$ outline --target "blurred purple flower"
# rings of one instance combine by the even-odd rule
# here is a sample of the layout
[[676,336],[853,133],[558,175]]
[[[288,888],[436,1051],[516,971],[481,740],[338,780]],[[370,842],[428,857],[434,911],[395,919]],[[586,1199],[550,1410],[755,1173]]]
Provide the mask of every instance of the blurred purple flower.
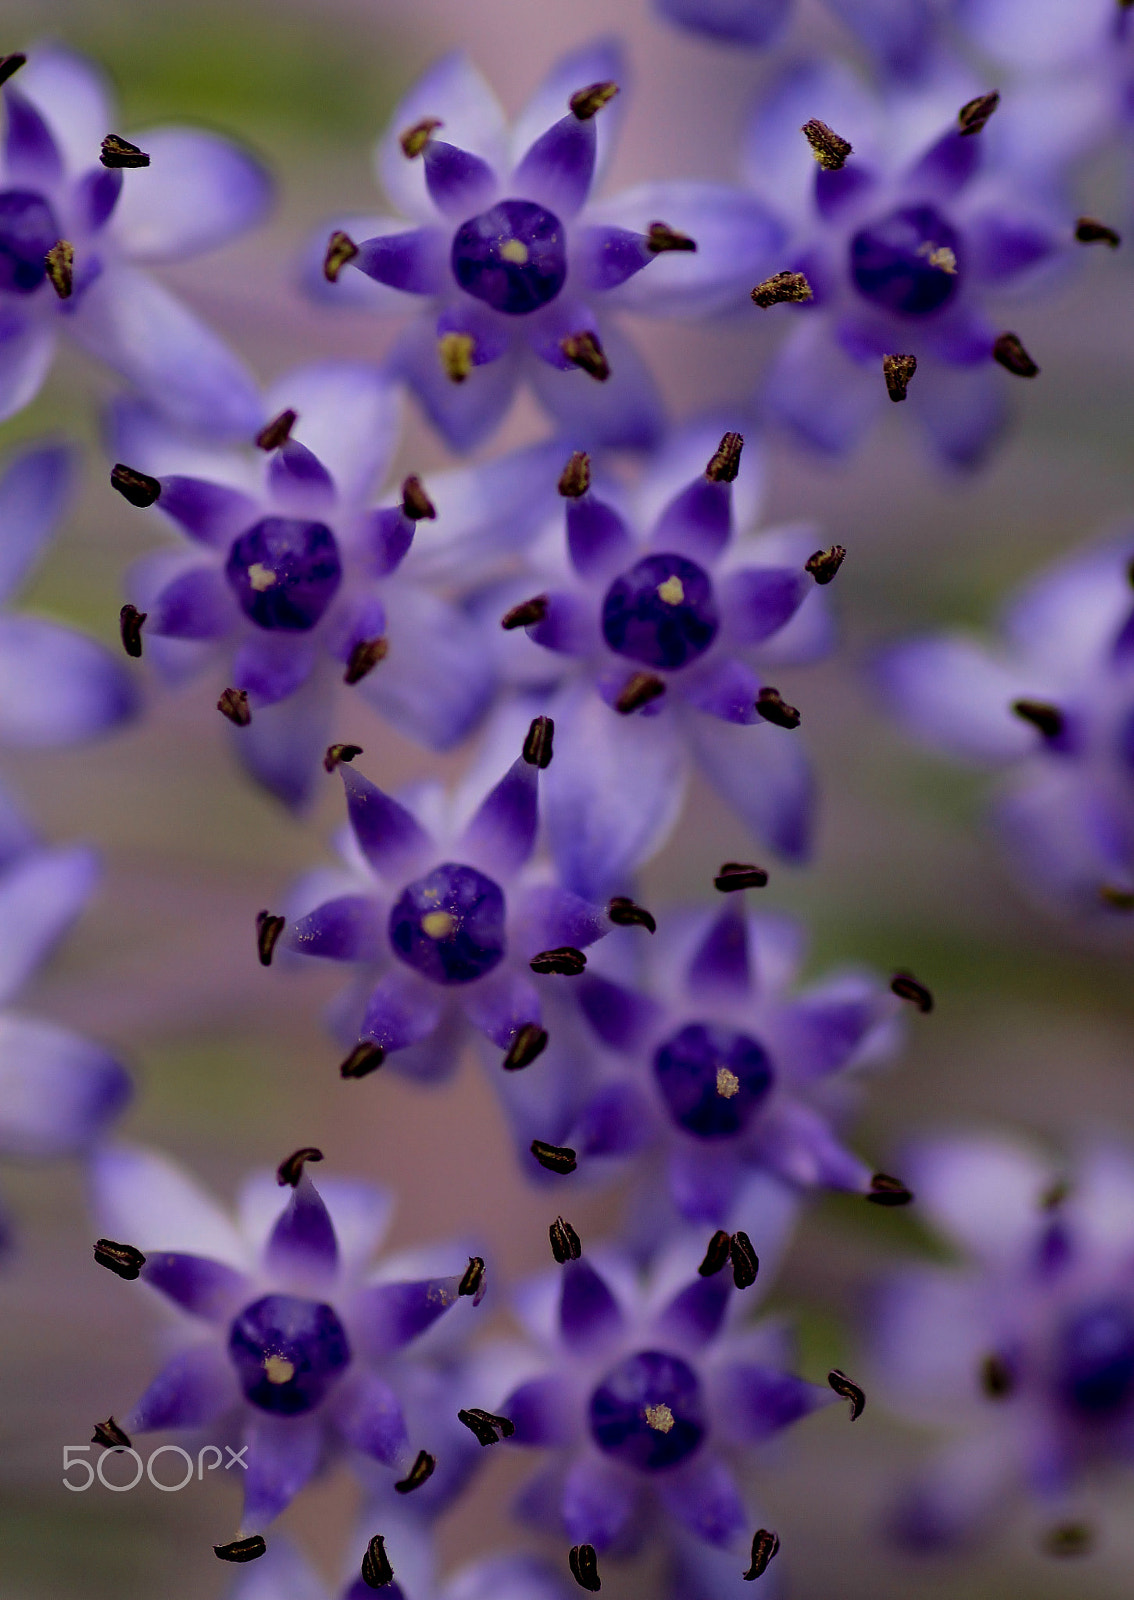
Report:
[[[911,79],[924,70],[937,33],[934,9],[926,0],[827,0],[828,8],[843,22],[884,71],[900,79]],[[792,0],[656,0],[657,9],[666,19],[687,30],[726,44],[737,44],[758,49],[774,44],[793,14]]]

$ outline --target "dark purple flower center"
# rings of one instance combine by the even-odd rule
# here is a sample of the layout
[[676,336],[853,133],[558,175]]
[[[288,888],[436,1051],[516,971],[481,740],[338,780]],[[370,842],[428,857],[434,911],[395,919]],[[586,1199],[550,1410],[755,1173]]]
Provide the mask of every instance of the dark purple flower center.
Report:
[[602,631],[607,644],[614,652],[649,666],[675,670],[698,658],[710,647],[718,631],[720,621],[709,576],[699,565],[679,555],[664,553],[645,557],[612,582],[603,602]]
[[46,277],[45,255],[60,239],[58,223],[48,203],[37,193],[20,190],[10,190],[0,193],[0,290],[26,295],[37,289]]
[[482,977],[496,967],[504,955],[506,910],[503,892],[494,881],[472,867],[445,862],[406,887],[389,914],[389,937],[396,954],[407,964],[436,983],[447,985],[468,983]]
[[1104,1421],[1110,1419],[1134,1398],[1134,1307],[1126,1300],[1103,1301],[1076,1315],[1063,1327],[1058,1356],[1058,1384],[1062,1398],[1084,1421]]
[[854,285],[867,300],[887,311],[915,317],[939,310],[953,298],[960,284],[961,250],[958,233],[935,208],[924,204],[898,208],[887,216],[859,231],[850,242],[850,263]]
[[293,518],[267,517],[259,522],[233,542],[226,566],[226,576],[245,614],[258,626],[269,631],[305,632],[315,628],[339,588],[343,573],[336,541],[330,529],[322,523]]
[[245,1308],[231,1325],[228,1346],[245,1398],[252,1404],[274,1415],[293,1416],[309,1412],[321,1402],[333,1383],[352,1360],[347,1335],[334,1310],[329,1305],[289,1295],[269,1294]]
[[675,1123],[703,1139],[725,1138],[741,1132],[772,1086],[775,1074],[768,1054],[756,1040],[745,1034],[710,1024],[688,1023],[658,1048],[653,1059],[657,1082]]
[[705,1412],[698,1377],[683,1359],[659,1351],[645,1351],[626,1358],[610,1371],[592,1394],[589,1410],[591,1433],[600,1449],[628,1465],[648,1472],[672,1467],[688,1458],[700,1446],[706,1430]]
[[495,310],[510,315],[528,314],[551,302],[560,293],[567,276],[565,235],[558,217],[530,201],[504,200],[462,224],[455,234],[451,254],[452,272],[463,289]]

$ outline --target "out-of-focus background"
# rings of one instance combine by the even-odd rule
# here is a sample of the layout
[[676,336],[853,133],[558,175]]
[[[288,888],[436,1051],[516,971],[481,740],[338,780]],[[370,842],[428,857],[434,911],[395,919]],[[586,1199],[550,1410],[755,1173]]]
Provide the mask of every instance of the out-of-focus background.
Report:
[[[913,1019],[906,1055],[869,1095],[856,1145],[885,1168],[912,1129],[975,1123],[1022,1127],[1055,1146],[1097,1128],[1133,1134],[1129,952],[1089,946],[1023,903],[981,826],[984,782],[917,754],[885,724],[857,671],[875,644],[930,622],[986,623],[1011,584],[1134,507],[1134,331],[1129,263],[1105,250],[1086,253],[1078,277],[1016,320],[1043,378],[1016,390],[1016,433],[990,469],[972,480],[943,480],[891,415],[850,465],[829,465],[774,441],[767,451],[767,521],[812,519],[850,551],[836,588],[844,645],[829,666],[783,673],[782,692],[802,708],[825,795],[819,850],[807,872],[776,871],[761,903],[800,912],[813,928],[813,969],[845,957],[914,969],[938,994],[934,1016]],[[470,1227],[483,1238],[497,1271],[514,1275],[545,1263],[550,1203],[517,1180],[496,1102],[472,1062],[444,1092],[421,1092],[388,1075],[343,1085],[317,1015],[334,976],[266,973],[255,962],[251,923],[301,869],[322,860],[341,803],[334,783],[310,819],[293,821],[239,778],[207,684],[170,697],[150,681],[150,714],[125,736],[91,750],[10,761],[7,774],[50,840],[91,839],[107,861],[101,896],[22,1006],[106,1039],[136,1068],[140,1091],[125,1133],[168,1150],[228,1197],[250,1163],[272,1165],[298,1144],[320,1145],[332,1167],[388,1182],[401,1197],[392,1241],[399,1246]],[[400,93],[443,49],[467,47],[514,111],[559,51],[613,28],[631,43],[634,97],[611,185],[664,176],[728,177],[743,117],[767,63],[669,31],[642,0],[224,0],[31,0],[0,3],[0,51],[53,35],[99,59],[118,83],[124,133],[185,117],[250,141],[276,171],[280,199],[272,222],[249,239],[165,277],[268,378],[313,356],[383,353],[386,325],[311,309],[293,287],[297,246],[327,212],[371,208],[370,145]],[[205,1483],[181,1494],[71,1495],[60,1484],[61,1445],[88,1441],[95,1418],[126,1411],[153,1369],[155,1329],[114,1279],[93,1266],[79,1173],[55,1166],[5,1172],[5,1186],[20,1223],[19,1251],[0,1277],[0,1593],[23,1600],[192,1600],[221,1593],[229,1575],[209,1550],[236,1525],[236,1491]],[[798,1600],[1127,1595],[1134,1544],[1134,1483],[1116,1486],[1102,1505],[1097,1552],[1069,1567],[1037,1554],[1036,1524],[1019,1517],[995,1550],[962,1562],[909,1562],[884,1553],[876,1528],[887,1490],[927,1445],[871,1407],[852,1431],[839,1407],[799,1427],[753,1477]],[[114,641],[123,568],[149,541],[106,482],[94,402],[110,390],[99,373],[67,357],[34,407],[0,429],[0,448],[48,429],[87,441],[85,488],[28,601]],[[832,1199],[809,1210],[771,1302],[800,1314],[804,1371],[820,1380],[833,1360],[855,1371],[854,1314],[866,1277],[894,1254],[931,1248],[907,1216]],[[676,415],[750,391],[771,345],[767,321],[745,316],[725,326],[636,328]],[[712,795],[696,790],[674,842],[643,876],[646,904],[706,898],[716,865],[752,848]],[[525,1463],[495,1458],[440,1530],[446,1566],[510,1539],[505,1507]],[[356,1501],[341,1473],[310,1489],[282,1520],[332,1582]],[[345,704],[337,733],[366,747],[365,770],[388,786],[461,765],[431,760]],[[439,444],[411,414],[399,466],[420,471],[445,460]],[[618,1215],[618,1194],[580,1202],[571,1220],[590,1238]],[[793,42],[849,44],[804,0]],[[1122,210],[1119,177],[1103,165],[1085,176],[1084,198]],[[521,402],[493,450],[540,435],[541,418]],[[648,1591],[641,1574],[607,1565],[603,1587],[614,1597]]]

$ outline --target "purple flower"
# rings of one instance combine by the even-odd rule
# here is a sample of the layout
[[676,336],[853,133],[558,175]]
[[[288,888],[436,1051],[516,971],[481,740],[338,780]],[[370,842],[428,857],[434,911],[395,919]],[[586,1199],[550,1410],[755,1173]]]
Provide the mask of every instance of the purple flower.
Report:
[[[458,1270],[437,1274],[435,1264],[389,1262],[374,1271],[368,1264],[387,1227],[392,1204],[387,1193],[367,1183],[327,1178],[320,1193],[302,1170],[289,1190],[269,1174],[254,1175],[240,1194],[236,1224],[180,1169],[158,1154],[124,1147],[103,1151],[93,1164],[95,1214],[108,1236],[141,1250],[147,1256],[140,1277],[176,1308],[176,1351],[123,1422],[128,1433],[208,1427],[248,1445],[243,1529],[259,1530],[279,1514],[338,1448],[378,1462],[401,1479],[414,1462],[420,1442],[409,1437],[399,1394],[429,1329],[457,1304],[465,1261],[454,1251],[441,1252]],[[445,1320],[450,1343],[467,1333],[465,1314],[455,1312]],[[416,1357],[401,1354],[415,1341]]]
[[488,86],[463,55],[447,56],[403,99],[376,154],[382,186],[403,217],[341,218],[336,225],[358,249],[332,287],[323,281],[324,232],[309,264],[309,277],[324,297],[399,313],[416,301],[423,308],[396,345],[391,361],[450,445],[465,450],[490,435],[508,409],[520,377],[526,377],[551,415],[589,441],[640,448],[656,440],[662,423],[661,401],[642,359],[598,311],[600,304],[669,315],[704,314],[735,298],[781,243],[782,233],[763,204],[733,186],[692,182],[649,184],[587,211],[588,199],[609,158],[621,113],[625,63],[618,44],[599,40],[560,60],[508,135],[504,114]]
[[997,833],[1020,882],[1032,898],[1104,925],[1120,923],[1134,905],[1134,598],[1130,576],[1134,539],[1130,534],[1075,554],[1033,580],[1005,610],[998,641],[990,647],[960,632],[911,640],[882,654],[875,674],[894,711],[911,734],[931,747],[978,765],[1008,769],[993,810]]
[[959,1266],[911,1265],[894,1274],[879,1293],[874,1338],[877,1382],[890,1404],[922,1427],[932,1423],[948,1436],[939,1453],[901,1495],[894,1526],[904,1541],[925,1549],[954,1543],[1001,1528],[1010,1504],[1024,1495],[1050,1531],[1081,1519],[1083,1493],[1102,1471],[1134,1464],[1134,1160],[1127,1148],[1104,1144],[1086,1150],[1070,1172],[1020,1141],[988,1135],[934,1139],[915,1149],[903,1168],[917,1194],[920,1212],[964,1258]]
[[102,140],[121,131],[103,78],[89,62],[58,47],[34,48],[26,65],[2,89],[7,125],[0,165],[0,418],[13,414],[33,399],[45,378],[59,333],[69,332],[86,351],[103,361],[178,420],[216,433],[251,428],[258,405],[250,375],[224,344],[178,301],[134,264],[181,260],[217,246],[260,221],[268,206],[271,186],[262,168],[249,156],[215,134],[173,126],[136,134],[150,165],[135,171],[137,151],[119,164],[100,162]]
[[[925,68],[930,47],[935,40],[934,12],[927,0],[827,0],[828,7],[850,30],[858,41],[870,52],[882,69],[900,79],[910,79]],[[792,0],[656,0],[656,8],[667,20],[687,30],[723,43],[761,49],[774,43],[793,14]]]

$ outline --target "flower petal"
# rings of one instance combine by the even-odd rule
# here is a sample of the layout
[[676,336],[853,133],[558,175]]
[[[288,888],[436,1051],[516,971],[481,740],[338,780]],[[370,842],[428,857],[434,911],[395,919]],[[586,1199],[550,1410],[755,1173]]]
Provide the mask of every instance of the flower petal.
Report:
[[649,450],[659,442],[665,430],[664,405],[654,375],[631,342],[615,327],[603,327],[600,338],[610,366],[610,377],[601,384],[579,370],[560,371],[541,360],[529,361],[526,371],[530,382],[543,406],[576,447]]
[[675,25],[716,40],[761,48],[770,43],[783,25],[789,13],[791,0],[657,0],[657,10]]
[[491,437],[511,405],[517,381],[517,358],[510,352],[479,363],[475,360],[469,375],[460,383],[450,380],[440,360],[436,319],[428,313],[414,319],[403,331],[389,355],[388,368],[393,375],[402,379],[414,394],[429,420],[452,449],[464,453]]
[[490,873],[510,874],[526,863],[534,849],[539,818],[538,767],[519,757],[483,800],[464,831],[458,848],[483,864]]
[[89,901],[99,877],[99,862],[94,852],[82,846],[55,850],[34,850],[15,862],[0,878],[0,1004],[7,1004],[64,935]]
[[516,1445],[543,1448],[561,1447],[574,1443],[578,1433],[577,1405],[574,1390],[561,1373],[555,1372],[523,1383],[509,1395],[502,1405],[502,1413],[508,1416],[515,1426],[513,1441]]
[[627,524],[619,512],[588,492],[581,497],[568,499],[566,511],[566,528],[569,557],[574,568],[584,579],[600,579],[611,577],[630,562],[635,546]]
[[622,1329],[623,1318],[617,1302],[602,1276],[586,1259],[567,1262],[563,1270],[558,1322],[560,1337],[568,1349],[575,1351],[592,1351],[608,1345]]
[[1003,438],[1009,419],[1004,375],[991,362],[980,365],[951,365],[948,361],[929,358],[922,362],[918,375],[923,381],[910,387],[908,416],[920,423],[931,452],[946,468],[970,471],[979,468]]
[[712,918],[692,953],[686,978],[687,991],[695,995],[705,992],[746,996],[752,989],[752,974],[749,960],[748,931],[746,921],[738,909],[727,905]]
[[724,1437],[737,1444],[750,1445],[765,1439],[814,1411],[836,1402],[838,1397],[828,1387],[810,1383],[789,1373],[747,1363],[736,1363],[717,1368],[713,1383],[713,1410]]
[[81,170],[90,167],[96,159],[102,139],[113,127],[113,97],[105,76],[92,61],[57,44],[50,44],[32,49],[26,66],[21,69],[19,82],[22,93],[35,103],[50,124],[55,141],[65,158],[67,168]]
[[594,117],[597,145],[593,182],[597,188],[612,154],[626,109],[629,68],[624,47],[616,37],[600,37],[559,58],[513,125],[512,146],[515,161],[563,116],[573,93],[594,83],[615,82],[623,91]]
[[774,359],[765,386],[765,400],[772,414],[809,446],[830,455],[845,454],[862,438],[879,414],[886,394],[879,367],[852,361],[832,336],[827,318],[816,312],[801,313]]
[[1011,704],[1017,699],[1042,695],[1046,686],[1029,680],[1026,669],[998,658],[975,641],[956,634],[915,639],[893,647],[878,657],[873,674],[892,710],[907,732],[920,742],[955,756],[986,764],[1016,760],[1034,751],[1037,739],[1035,729],[1011,712]]
[[227,548],[233,539],[256,519],[258,502],[238,489],[199,477],[172,475],[161,478],[160,510],[176,522],[180,528],[192,538],[215,548]]
[[326,1284],[335,1277],[339,1262],[337,1241],[333,1224],[321,1195],[304,1172],[293,1189],[285,1208],[274,1225],[264,1253],[265,1264],[271,1273],[313,1284]]
[[285,929],[282,943],[299,954],[344,962],[371,962],[379,959],[385,949],[384,938],[385,930],[379,907],[372,898],[361,895],[346,895],[326,902]]
[[689,735],[708,780],[757,838],[787,860],[805,860],[810,852],[814,824],[815,786],[809,759],[796,731],[770,726],[746,728],[695,714],[689,720]]
[[17,1157],[56,1157],[80,1153],[101,1135],[126,1106],[132,1093],[132,1083],[124,1068],[107,1051],[71,1032],[53,1025],[0,1013],[0,1152]]
[[349,1388],[344,1388],[335,1407],[336,1423],[345,1441],[354,1448],[390,1467],[399,1466],[408,1446],[406,1423],[397,1395],[375,1372],[359,1372]]
[[601,1041],[613,1049],[629,1054],[639,1050],[660,1020],[663,1008],[651,997],[592,973],[588,972],[580,978],[576,992],[581,1010]]
[[457,1302],[460,1274],[411,1282],[376,1284],[361,1290],[354,1299],[353,1318],[367,1351],[375,1360],[402,1348],[420,1336]]
[[248,1276],[221,1262],[197,1255],[170,1253],[148,1253],[141,1275],[146,1282],[191,1315],[213,1322],[227,1322],[240,1307],[242,1295],[246,1300],[252,1285]]
[[935,17],[926,0],[829,0],[831,8],[879,62],[884,71],[899,80],[913,79],[924,69],[926,58],[936,38]]
[[591,1449],[571,1463],[564,1480],[560,1508],[561,1519],[568,1538],[573,1541],[591,1543],[598,1552],[617,1543],[631,1525],[638,1498],[637,1486],[627,1471]]
[[595,118],[581,119],[570,113],[557,121],[534,141],[518,163],[510,185],[521,195],[545,206],[562,217],[571,218],[581,209],[589,193],[594,173],[597,146]]
[[65,626],[34,617],[9,615],[0,619],[0,741],[25,748],[47,748],[79,742],[99,735],[130,718],[138,707],[138,689],[122,663],[101,644]]
[[427,192],[424,163],[406,158],[399,143],[402,134],[425,117],[440,117],[447,141],[478,156],[497,172],[503,172],[507,164],[506,123],[504,113],[488,84],[464,53],[458,51],[439,60],[422,76],[397,107],[374,155],[378,181],[391,201],[407,215],[432,220],[436,213]]
[[431,841],[412,813],[373,784],[351,765],[340,764],[339,771],[345,791],[349,822],[362,854],[380,877],[389,878],[411,870],[422,851],[428,848]]
[[275,1417],[253,1412],[246,1426],[245,1436],[248,1446],[248,1465],[244,1483],[244,1508],[241,1526],[243,1532],[259,1531],[283,1511],[314,1476],[320,1465],[323,1448],[324,1421],[319,1414],[294,1417]]
[[728,1272],[722,1272],[709,1277],[696,1278],[673,1297],[660,1314],[657,1324],[659,1333],[679,1340],[686,1347],[699,1348],[709,1343],[721,1329],[731,1300],[732,1285]]
[[29,447],[9,460],[0,483],[0,600],[7,599],[24,583],[56,529],[74,490],[76,461],[73,451],[59,443]]
[[150,167],[130,173],[115,214],[114,231],[128,254],[141,261],[180,261],[218,247],[265,220],[273,198],[273,183],[267,170],[248,152],[226,138],[201,129],[165,125],[134,136],[151,157]]
[[294,369],[276,381],[265,395],[265,410],[270,417],[287,408],[298,412],[291,436],[305,445],[330,473],[344,503],[359,503],[384,481],[397,446],[400,417],[400,398],[396,386],[378,366],[362,362],[328,361]]
[[0,317],[0,421],[6,420],[34,399],[44,382],[55,352],[55,335],[50,323],[5,308]]
[[442,1006],[440,1000],[409,972],[393,971],[382,978],[370,992],[361,1029],[362,1036],[379,1044],[389,1053],[423,1041],[438,1031],[442,1020]]
[[538,994],[534,984],[523,974],[505,970],[491,974],[479,983],[471,986],[464,997],[464,1007],[470,1023],[501,1049],[509,1047],[520,1028],[530,1023],[539,1024],[541,1016]]
[[133,1244],[145,1252],[161,1250],[212,1258],[243,1270],[249,1265],[247,1249],[226,1212],[182,1168],[161,1154],[138,1147],[118,1146],[97,1151],[91,1161],[92,1209],[99,1225],[109,1237]]
[[729,656],[719,655],[712,660],[694,669],[682,683],[682,698],[700,712],[735,724],[750,725],[760,720],[756,707],[761,681],[745,663]]
[[50,187],[62,177],[63,167],[61,154],[46,120],[38,108],[9,83],[2,92],[6,114],[5,149],[6,180],[19,186]]
[[1039,1230],[1042,1219],[1040,1200],[1053,1179],[1050,1164],[1025,1142],[988,1135],[969,1135],[923,1141],[911,1148],[902,1170],[925,1215],[963,1249],[985,1260],[1004,1262],[1019,1254]]
[[734,570],[718,581],[717,589],[724,625],[731,641],[749,645],[762,643],[785,626],[814,587],[810,577],[799,567],[744,567]]
[[[151,635],[192,640],[209,640],[222,638],[232,630],[237,614],[235,598],[220,569],[212,565],[197,565],[179,573],[161,591],[147,613],[147,630]],[[247,686],[240,676],[241,687]]]
[[257,710],[276,705],[296,694],[310,678],[316,664],[316,647],[310,636],[266,633],[249,637],[237,652],[233,662],[232,677],[235,686],[248,691],[252,705]]
[[483,210],[490,204],[497,190],[497,175],[488,164],[477,156],[443,140],[430,137],[423,152],[427,188],[431,200],[444,215],[454,218],[466,218]]
[[195,1345],[178,1353],[168,1362],[124,1420],[128,1433],[198,1427],[220,1419],[238,1398],[235,1374],[223,1350],[212,1341]]
[[651,545],[656,550],[677,551],[699,562],[714,562],[730,540],[732,529],[730,488],[728,483],[710,480],[703,473],[678,492],[662,512],[651,538]]
[[445,236],[439,228],[429,227],[393,234],[383,234],[361,241],[350,265],[374,281],[404,294],[430,297],[442,294],[448,285],[449,278]]
[[743,1502],[731,1470],[719,1460],[701,1453],[691,1462],[664,1476],[659,1483],[659,1496],[668,1513],[698,1537],[711,1545],[725,1546],[734,1542],[745,1526],[747,1519]]

